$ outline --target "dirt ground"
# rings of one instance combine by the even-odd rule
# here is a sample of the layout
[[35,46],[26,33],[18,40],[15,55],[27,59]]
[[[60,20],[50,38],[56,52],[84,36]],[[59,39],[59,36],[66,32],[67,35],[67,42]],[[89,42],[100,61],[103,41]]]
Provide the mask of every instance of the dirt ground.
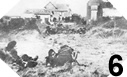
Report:
[[[125,30],[125,32],[122,36],[118,37],[110,36],[112,37],[104,38],[98,37],[90,32],[90,31],[85,34],[60,34],[52,35],[44,38],[35,30],[31,30],[33,31],[24,31],[17,33],[11,33],[8,35],[0,38],[1,40],[0,42],[1,48],[6,46],[7,43],[11,40],[15,40],[17,41],[17,45],[16,47],[19,55],[26,54],[27,54],[30,56],[35,57],[37,54],[39,57],[39,61],[40,63],[41,64],[36,67],[31,69],[30,68],[25,70],[21,72],[16,72],[22,77],[107,77],[108,74],[109,76],[108,64],[109,60],[112,55],[117,54],[121,55],[123,59],[123,62],[126,58],[127,54],[127,34]],[[48,54],[48,50],[52,48],[53,49],[57,52],[59,50],[60,46],[65,45],[65,44],[71,46],[75,51],[79,51],[80,52],[78,56],[77,61],[81,64],[88,65],[87,67],[74,65],[71,70],[64,72],[57,72],[63,68],[54,68],[44,67],[46,66],[42,64],[45,63],[45,58]],[[97,70],[100,76],[96,76],[94,75],[96,70]],[[115,62],[117,61],[116,59]],[[43,74],[44,72],[44,76]]]

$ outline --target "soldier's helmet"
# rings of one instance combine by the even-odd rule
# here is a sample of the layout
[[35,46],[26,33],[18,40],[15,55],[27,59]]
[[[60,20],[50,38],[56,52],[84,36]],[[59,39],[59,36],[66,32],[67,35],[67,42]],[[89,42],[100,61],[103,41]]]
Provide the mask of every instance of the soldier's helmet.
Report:
[[69,47],[68,45],[64,45],[60,47],[60,49],[64,48]]
[[9,42],[6,48],[6,50],[9,50],[14,48],[17,42],[16,41],[13,41]]

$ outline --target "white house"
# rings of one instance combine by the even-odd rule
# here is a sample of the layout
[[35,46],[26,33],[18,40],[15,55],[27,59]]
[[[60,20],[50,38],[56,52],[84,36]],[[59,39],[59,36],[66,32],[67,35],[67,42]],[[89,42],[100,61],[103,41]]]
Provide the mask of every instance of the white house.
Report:
[[51,19],[54,20],[52,19],[56,18],[56,20],[61,21],[59,20],[63,20],[61,19],[67,17],[71,16],[71,8],[70,10],[69,5],[65,4],[57,4],[50,2],[44,7],[44,8],[50,11],[51,13]]
[[38,9],[35,13],[34,11],[34,15],[39,17],[39,19],[43,20],[40,22],[50,22],[51,20],[51,12],[49,10],[43,9],[38,10],[40,9]]
[[26,13],[21,16],[21,17],[25,19],[26,18],[35,18],[35,15],[33,14],[28,14]]
[[61,21],[63,18],[71,16],[71,8],[70,10],[69,5],[65,4],[54,4],[51,2],[50,2],[43,8],[45,9],[30,9],[26,10],[25,14],[27,14],[27,15],[23,17],[30,17],[28,18],[35,17],[39,17],[42,21],[43,22],[48,22],[46,21],[51,22],[55,20],[56,21]]
[[40,17],[38,18],[42,20],[41,22],[44,22],[49,21],[50,23],[50,15],[51,15],[50,11],[49,11],[45,9],[28,9],[26,10],[24,15],[21,16],[24,18],[36,18]]

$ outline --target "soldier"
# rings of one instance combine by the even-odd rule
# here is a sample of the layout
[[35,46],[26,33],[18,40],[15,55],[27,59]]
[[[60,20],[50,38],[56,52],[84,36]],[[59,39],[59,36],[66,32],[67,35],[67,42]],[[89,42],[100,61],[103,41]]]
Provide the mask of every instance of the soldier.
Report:
[[56,55],[52,57],[52,53],[50,58],[49,56],[49,62],[52,67],[58,66],[62,66],[66,63],[68,62],[71,63],[73,62],[72,53],[74,50],[72,48],[67,45],[62,45],[64,46],[61,46],[59,51],[57,51],[59,52],[54,54]]
[[77,59],[78,55],[79,52],[77,52],[77,53],[73,51],[75,50],[67,45],[62,45],[64,46],[61,46],[59,51],[57,52],[59,53],[55,53],[53,49],[50,49],[48,54],[49,54],[46,58],[46,67],[48,63],[49,63],[51,67],[60,66],[62,66],[67,63],[72,64],[72,62],[74,62],[78,63],[79,66],[79,64],[76,59]]
[[4,49],[0,49],[0,59],[1,59],[6,62],[7,56],[6,51],[5,53]]
[[66,54],[71,55],[74,50],[74,49],[68,46],[69,45],[64,45],[62,46],[61,46],[59,51],[58,51],[57,55],[62,54],[62,55],[64,54],[68,55]]
[[22,59],[26,64],[25,67],[33,68],[34,67],[39,63],[37,63],[38,57],[37,55],[35,58],[33,58],[31,57],[26,54],[25,54],[21,57]]
[[18,71],[24,70],[23,69],[28,67],[32,68],[36,66],[38,63],[36,61],[38,58],[38,56],[34,57],[36,58],[33,58],[25,54],[21,57],[19,57],[17,52],[15,48],[16,44],[16,41],[13,41],[9,42],[6,48],[5,47],[5,51],[12,57],[14,63],[18,64],[19,66],[19,70]]
[[50,49],[48,53],[48,56],[44,58],[46,58],[46,66],[48,66],[48,64],[51,64],[49,65],[53,67],[53,61],[55,53],[56,52],[52,49]]
[[13,63],[15,63],[19,65],[20,69],[24,68],[24,64],[21,58],[19,57],[17,52],[15,48],[16,44],[16,41],[11,41],[11,43],[10,41],[5,49],[5,52],[13,59]]
[[27,62],[30,61],[37,61],[38,57],[37,55],[35,58],[33,58],[31,57],[26,54],[23,54],[21,57],[23,61]]

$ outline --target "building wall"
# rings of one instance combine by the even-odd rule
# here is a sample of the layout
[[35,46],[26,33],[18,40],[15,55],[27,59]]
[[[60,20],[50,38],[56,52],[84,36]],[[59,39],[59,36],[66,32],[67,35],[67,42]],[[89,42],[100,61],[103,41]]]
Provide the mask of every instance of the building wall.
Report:
[[102,18],[103,14],[103,12],[102,5],[100,4],[92,5],[88,5],[87,3],[87,19],[93,20],[97,20],[101,18]]
[[[61,20],[63,18],[67,17],[71,15],[71,11],[70,13],[71,10],[67,10],[70,8],[66,9],[57,9],[57,7],[53,4],[51,2],[49,3],[45,6],[45,9],[49,10],[52,14],[51,13],[52,17],[52,18],[56,18],[57,21]],[[63,7],[64,7],[64,6],[63,5]],[[62,12],[63,11],[65,12]]]
[[96,21],[97,19],[97,11],[93,10],[95,11],[91,11],[91,20],[92,20]]
[[103,10],[102,6],[104,5],[100,4],[98,7],[97,17],[98,16],[97,18],[100,19],[103,17]]
[[92,5],[91,8],[91,18],[89,19],[94,20],[96,21],[98,17],[98,5]]
[[50,15],[37,15],[41,17],[39,18],[43,21],[40,22],[46,22],[46,20],[47,18],[50,23]]
[[[70,12],[54,12],[53,18],[56,18],[57,20],[58,21],[63,19],[61,18],[64,18],[72,15],[71,14]],[[60,18],[60,19],[59,20],[59,18]]]
[[35,15],[33,14],[28,14],[24,13],[21,17],[25,19],[26,18],[35,18]]
[[91,5],[90,7],[87,3],[87,19],[90,19],[91,17]]

